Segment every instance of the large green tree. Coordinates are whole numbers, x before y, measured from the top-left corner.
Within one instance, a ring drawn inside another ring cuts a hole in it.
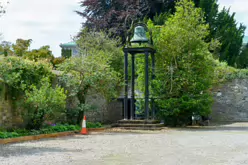
[[[218,39],[221,44],[220,49],[218,55],[218,57],[220,61],[224,61],[228,63],[228,65],[235,66],[240,65],[235,62],[238,60],[236,60],[239,55],[241,51],[242,45],[242,41],[246,27],[242,24],[240,24],[236,21],[235,17],[235,13],[231,13],[229,9],[223,8],[223,9],[219,11],[219,7],[218,2],[217,0],[193,0],[196,4],[196,6],[201,8],[204,12],[206,21],[209,25],[210,33],[208,37],[207,36],[207,41],[211,41],[211,39]]]
[[[213,32],[213,36],[219,40],[221,44],[220,55],[219,57],[220,61],[225,61],[229,64],[228,65],[234,66],[238,65],[235,62],[241,51],[242,47],[244,34],[246,28],[243,24],[238,24],[236,20],[235,19],[235,13],[231,14],[229,9],[224,8],[219,14],[218,12],[218,16],[216,20],[215,27],[216,31]]]
[[[159,108],[161,117],[164,118],[167,124],[188,124],[190,117],[193,113],[200,115],[207,115],[210,113],[211,105],[211,96],[208,92],[208,90],[211,86],[212,82],[213,64],[213,59],[212,55],[209,51],[209,44],[205,40],[209,33],[208,26],[205,21],[201,8],[195,8],[194,3],[187,0],[182,0],[176,4],[176,12],[168,18],[166,24],[158,27],[154,25],[150,20],[148,24],[152,30],[154,35],[154,44],[157,50],[156,59],[156,80],[152,82],[154,88],[151,93],[153,97],[157,98],[156,104]],[[139,75],[138,82],[138,87],[143,91],[142,85],[144,87],[143,59],[140,59],[138,70]]]

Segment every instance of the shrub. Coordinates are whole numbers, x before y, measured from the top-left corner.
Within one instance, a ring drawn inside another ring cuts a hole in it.
[[[156,56],[156,79],[151,82],[154,88],[151,88],[151,95],[157,99],[156,106],[160,109],[159,117],[167,122],[166,124],[175,125],[184,125],[188,124],[193,113],[199,115],[208,115],[211,111],[212,97],[210,93],[208,92],[211,87],[213,82],[214,62],[213,56],[209,50],[210,43],[206,43],[205,39],[209,33],[208,25],[206,25],[201,9],[195,7],[192,1],[182,0],[177,2],[175,14],[169,16],[165,24],[159,27],[155,26],[152,20],[148,21],[148,26],[153,32],[154,45],[157,51]],[[144,58],[138,60],[138,73],[139,71],[138,83],[139,89],[144,92]]]
[[[27,109],[27,113],[25,114],[26,120],[27,122],[28,120],[27,129],[40,129],[45,120],[54,119],[58,116],[59,116],[64,112],[66,101],[65,103],[66,97],[64,93],[64,89],[59,87],[52,88],[48,80],[49,79],[42,79],[43,84],[39,89],[35,86],[33,86],[31,91],[26,91],[26,95],[25,106]]]
[[[102,126],[102,124],[98,122],[94,123],[90,122],[87,122],[86,127],[89,128],[101,128]]]
[[[10,132],[4,131],[0,132],[0,139],[11,138],[23,136],[33,135],[46,134],[54,133],[59,132],[73,131],[77,131],[81,130],[81,127],[79,126],[73,125],[69,125],[65,124],[67,125],[58,125],[46,127],[39,130],[32,130],[20,129],[9,131]]]

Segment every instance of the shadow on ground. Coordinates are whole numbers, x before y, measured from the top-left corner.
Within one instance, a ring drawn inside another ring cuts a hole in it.
[[[236,122],[230,123],[231,122],[227,123],[214,123],[209,126],[190,126],[183,128],[176,128],[174,129],[180,130],[197,131],[247,131],[248,133],[248,122]]]
[[[0,157],[5,157],[3,158],[18,156],[27,156],[37,154],[41,154],[47,152],[51,153],[54,152],[85,152],[83,153],[88,152],[86,151],[90,149],[81,150],[83,149],[67,149],[63,148],[49,147],[35,147],[29,146],[31,147],[15,145],[11,145],[7,144],[9,145],[0,145]]]

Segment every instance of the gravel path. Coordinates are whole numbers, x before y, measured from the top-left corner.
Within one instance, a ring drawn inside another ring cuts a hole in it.
[[[80,136],[80,135],[69,137],[21,143],[5,145],[0,145],[0,165],[242,165],[248,165],[248,132],[246,129],[242,130],[223,129],[219,130],[196,129],[180,130],[170,130],[172,129],[163,132],[145,133],[105,133],[96,135]]]

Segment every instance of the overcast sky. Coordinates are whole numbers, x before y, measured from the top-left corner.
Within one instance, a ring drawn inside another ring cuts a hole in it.
[[[55,56],[60,56],[60,51],[59,43],[71,42],[71,37],[75,35],[79,31],[81,26],[82,18],[75,13],[74,10],[80,9],[78,4],[79,0],[8,0],[11,2],[7,7],[7,11],[5,15],[1,17],[0,22],[0,31],[3,35],[3,40],[10,41],[14,43],[17,38],[29,39],[33,40],[31,48],[34,49],[38,48],[44,45],[50,45],[53,52]]]
[[[53,52],[55,56],[60,56],[60,49],[59,44],[71,41],[71,37],[75,35],[79,31],[81,26],[82,18],[73,11],[80,9],[78,2],[81,0],[14,0],[9,0],[10,3],[7,7],[7,13],[0,18],[0,31],[3,35],[3,40],[9,41],[14,43],[17,38],[29,39],[33,39],[33,42],[30,48],[34,49],[38,48],[44,45],[50,45]],[[248,26],[248,0],[218,0],[221,6],[231,7],[231,11],[236,12],[236,19],[241,22]],[[248,35],[248,29],[245,34]],[[1,2],[6,0],[0,0]]]

